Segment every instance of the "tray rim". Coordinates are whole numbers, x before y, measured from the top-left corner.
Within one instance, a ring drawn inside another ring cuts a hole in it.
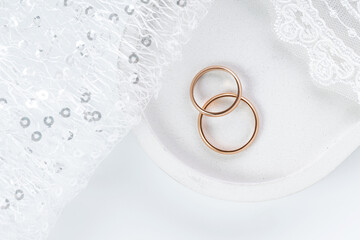
[[[266,182],[256,183],[234,183],[215,178],[199,172],[183,163],[164,146],[147,120],[145,115],[140,124],[133,129],[139,143],[151,159],[167,174],[175,180],[185,186],[197,192],[214,198],[233,201],[244,202],[254,202],[270,200],[281,198],[296,193],[309,187],[324,178],[334,170],[350,155],[360,146],[360,122],[353,128],[349,130],[333,144],[331,148],[309,166],[305,167],[294,173],[285,177]]]

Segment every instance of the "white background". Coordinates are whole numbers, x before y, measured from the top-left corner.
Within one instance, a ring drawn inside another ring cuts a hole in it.
[[[360,149],[350,156],[337,170],[315,185],[301,192],[279,200],[255,203],[239,203],[213,199],[199,194],[188,189],[173,180],[157,167],[138,144],[136,139],[131,133],[103,163],[97,170],[88,187],[73,202],[68,205],[51,234],[49,240],[77,240],[81,239],[92,240],[137,240],[141,239],[152,240],[198,240],[205,239],[209,240],[272,239],[280,240],[339,239],[360,239],[360,190],[359,186],[360,178]]]
[[[359,186],[360,178],[360,150],[356,151],[334,172],[315,185],[297,194],[278,200],[256,203],[239,203],[213,199],[199,194],[186,188],[169,177],[157,167],[141,148],[134,135],[130,134],[112,153],[97,170],[88,187],[72,202],[65,209],[57,224],[51,233],[50,240],[138,240],[142,239],[151,240],[218,240],[263,240],[283,240],[305,240],[360,239],[360,190]],[[223,16],[228,14],[218,13]]]

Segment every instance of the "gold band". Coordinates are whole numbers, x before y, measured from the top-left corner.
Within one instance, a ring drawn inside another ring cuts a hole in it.
[[[240,80],[236,74],[231,70],[225,67],[221,66],[211,66],[202,70],[196,75],[192,81],[190,88],[190,97],[192,102],[195,107],[200,113],[208,116],[217,117],[223,116],[233,111],[239,104],[241,100],[242,94],[242,88]],[[215,70],[221,70],[230,73],[233,77],[235,79],[237,87],[237,93],[235,96],[235,100],[233,104],[228,108],[222,111],[218,112],[214,112],[208,111],[204,108],[201,108],[196,101],[194,97],[194,89],[196,84],[201,77],[208,72],[213,71]]]
[[[205,114],[201,113],[199,114],[198,121],[198,128],[200,135],[202,139],[209,148],[221,154],[234,154],[242,151],[249,147],[252,144],[256,137],[258,133],[259,127],[259,119],[258,114],[255,108],[251,102],[247,99],[241,96],[241,100],[245,102],[251,109],[254,115],[255,119],[255,128],[252,136],[248,142],[244,145],[239,148],[232,150],[226,150],[220,149],[216,147],[208,141],[204,133],[203,128],[202,119]],[[220,94],[213,97],[204,104],[203,108],[205,111],[210,104],[218,99],[227,97],[231,97],[236,98],[238,95],[231,93],[222,93],[224,94]]]

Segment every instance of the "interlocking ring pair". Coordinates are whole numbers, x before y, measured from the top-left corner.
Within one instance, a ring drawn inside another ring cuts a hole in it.
[[[222,66],[211,66],[202,70],[196,75],[192,81],[190,88],[190,97],[192,102],[195,107],[199,112],[198,123],[198,127],[199,133],[202,139],[208,147],[218,153],[225,154],[234,154],[242,151],[249,147],[253,142],[258,134],[259,126],[259,119],[258,114],[254,106],[249,100],[242,96],[242,86],[240,80],[236,74],[231,70],[226,67]],[[236,149],[232,150],[224,150],[217,147],[210,143],[204,134],[202,120],[204,115],[212,117],[218,117],[226,115],[233,111],[237,107],[242,100],[251,108],[255,118],[255,126],[254,131],[249,141],[244,145]],[[196,101],[194,95],[194,90],[195,86],[201,77],[208,72],[218,70],[224,71],[231,74],[234,79],[235,79],[237,87],[237,94],[231,93],[223,93],[215,96],[211,98],[205,103],[203,107],[200,107]],[[208,111],[207,109],[209,105],[219,99],[229,97],[235,98],[234,103],[228,108],[222,111],[216,112]]]

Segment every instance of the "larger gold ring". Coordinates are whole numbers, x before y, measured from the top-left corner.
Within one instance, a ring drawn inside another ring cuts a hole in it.
[[[221,66],[210,66],[206,68],[205,68],[198,73],[194,78],[192,81],[190,88],[190,97],[192,102],[195,107],[200,113],[208,116],[217,117],[223,116],[233,111],[239,104],[241,100],[242,94],[242,88],[240,80],[236,74],[231,70],[225,67]],[[228,108],[222,111],[216,112],[207,111],[205,108],[201,108],[196,101],[194,95],[194,89],[196,84],[201,77],[208,72],[213,71],[215,70],[221,70],[229,73],[232,75],[236,82],[237,88],[237,95],[235,95],[235,100],[233,104]]]
[[[240,99],[245,102],[251,109],[254,115],[255,119],[255,128],[253,133],[249,141],[244,145],[236,149],[232,150],[224,150],[214,146],[214,145],[209,142],[204,133],[203,128],[202,120],[204,115],[203,113],[200,113],[198,119],[198,129],[201,137],[208,147],[217,152],[223,154],[234,154],[242,151],[249,147],[252,144],[256,137],[259,129],[259,119],[258,114],[255,108],[251,102],[247,99],[243,97]],[[231,97],[236,98],[237,96],[236,94],[230,93],[222,93],[224,94],[220,94],[213,97],[204,104],[203,109],[204,107],[205,111],[210,104],[218,99],[227,97]]]

